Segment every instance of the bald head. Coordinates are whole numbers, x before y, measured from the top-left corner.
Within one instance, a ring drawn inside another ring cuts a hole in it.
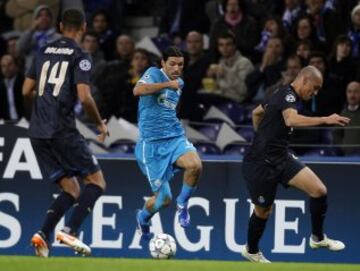
[[[297,77],[306,77],[310,79],[311,80],[321,80],[322,83],[323,78],[321,72],[314,66],[309,66],[311,65],[304,67],[299,73]]]
[[[316,67],[312,66],[306,66],[300,71],[292,85],[300,97],[304,100],[310,100],[313,96],[317,95],[318,92],[322,86],[323,82],[323,78],[321,73]]]
[[[135,43],[133,39],[130,36],[126,35],[119,35],[116,41],[116,48],[118,55],[122,58],[127,59],[131,59],[135,49]]]
[[[201,54],[203,50],[203,35],[200,33],[196,31],[192,31],[188,33],[186,37],[186,47],[187,51],[190,56],[196,56]]]
[[[360,83],[355,81],[350,82],[347,86],[347,90],[351,90],[360,91]]]
[[[360,104],[360,83],[355,81],[351,82],[347,85],[347,87],[346,92],[347,102],[349,106],[356,106]]]

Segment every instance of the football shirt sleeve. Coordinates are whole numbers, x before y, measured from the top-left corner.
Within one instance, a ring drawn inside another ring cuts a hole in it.
[[[27,71],[26,73],[26,77],[30,78],[34,80],[36,80],[36,55],[35,55],[32,60],[31,66],[30,67]]]
[[[86,84],[90,84],[90,76],[92,65],[90,56],[86,54],[82,54],[75,60],[74,71],[74,83],[77,84],[83,83]]]
[[[158,83],[160,82],[159,77],[160,70],[154,67],[152,67],[148,69],[140,79],[138,82],[138,83],[147,84]]]
[[[298,99],[295,94],[291,91],[290,90],[286,90],[280,95],[279,96],[279,100],[278,102],[279,108],[281,111],[285,110],[289,108],[293,108],[293,109],[297,110],[297,99]]]

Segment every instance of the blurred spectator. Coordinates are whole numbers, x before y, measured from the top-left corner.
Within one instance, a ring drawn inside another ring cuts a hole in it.
[[[303,66],[307,65],[309,57],[312,51],[312,45],[310,41],[308,40],[302,40],[298,42],[295,49],[296,55],[297,55],[301,58],[303,65]]]
[[[205,12],[207,16],[210,21],[210,29],[212,29],[215,23],[218,19],[224,15],[223,5],[223,1],[225,0],[211,0],[207,2],[205,6]]]
[[[132,92],[133,84],[147,66],[150,65],[150,58],[148,52],[144,50],[134,50],[134,45],[132,39],[128,36],[123,35],[118,38],[126,40],[124,48],[131,48],[131,54],[128,49],[124,50],[129,53],[123,53],[121,59],[120,57],[112,61],[106,63],[106,64],[97,75],[95,79],[95,85],[98,90],[99,102],[98,106],[102,116],[105,118],[109,118],[114,115],[118,118],[121,117],[126,119],[132,122],[136,122],[136,113],[137,109],[136,104],[137,100],[133,96]]]
[[[344,33],[345,30],[342,18],[336,13],[334,9],[334,5],[333,1],[317,0],[306,0],[307,12],[311,17],[316,29],[316,33],[319,40],[324,42],[328,45],[331,46],[334,41],[338,35]]]
[[[130,1],[108,0],[87,0],[83,2],[86,18],[92,18],[92,15],[100,9],[105,11],[108,16],[108,22],[110,26],[109,28],[113,30],[117,34],[122,33],[124,27],[125,9],[125,3]],[[74,0],[67,0],[72,1]]]
[[[197,120],[197,121],[201,120],[201,113],[199,109],[199,105],[200,101],[197,93],[200,88],[201,90],[202,80],[206,76],[206,71],[210,63],[210,58],[208,54],[204,52],[203,36],[200,32],[192,31],[187,34],[186,40],[186,58],[184,72],[183,77],[185,82],[181,96],[179,106],[179,117],[183,119]]]
[[[282,15],[282,20],[284,25],[289,32],[293,27],[293,25],[296,20],[300,14],[301,10],[301,1],[299,0],[284,0],[284,11]]]
[[[1,20],[0,29],[0,33],[4,33],[12,30],[13,28],[13,22],[12,18],[9,17],[6,13],[5,7],[6,7],[7,0],[1,0],[0,3],[0,16]]]
[[[92,30],[98,35],[100,47],[101,51],[104,53],[105,59],[105,60],[109,60],[112,59],[115,51],[115,35],[110,27],[108,13],[104,10],[100,9],[102,10],[98,10],[93,14],[92,19]]]
[[[112,60],[114,61],[107,62],[103,69],[101,69],[98,75],[95,79],[94,83],[98,91],[98,106],[102,117],[108,119],[112,116],[121,117],[121,113],[124,108],[120,108],[124,105],[124,100],[128,100],[129,95],[128,95],[131,91],[128,81],[128,72],[129,66],[120,60]]]
[[[34,54],[42,47],[46,44],[58,39],[61,35],[57,33],[55,28],[52,27],[53,21],[53,16],[50,9],[47,5],[40,5],[35,9],[33,16],[33,20],[32,24],[31,29],[26,31],[22,34],[17,42],[17,46],[16,51],[18,56],[25,58],[25,68],[28,69],[31,65]]]
[[[278,37],[284,40],[286,32],[279,18],[274,16],[269,16],[265,21],[263,29],[261,33],[261,38],[260,43],[256,46],[256,50],[262,53],[264,52],[267,45],[267,43],[270,37]]]
[[[49,28],[54,25],[58,16],[59,11],[59,7],[60,1],[58,0],[29,0],[25,1],[13,0],[9,0],[6,5],[6,12],[8,16],[14,19],[14,23],[13,28],[18,31],[26,31],[30,29],[30,28],[34,29],[34,17],[36,18],[39,14],[40,9],[45,6],[49,11],[50,16],[52,20],[51,20]]]
[[[286,33],[287,35],[285,28],[284,28],[280,18],[275,16],[269,16],[265,21],[262,32],[261,33],[261,38],[260,42],[255,48],[255,53],[253,57],[252,56],[252,60],[255,64],[261,61],[262,56],[266,49],[268,40],[272,37],[277,37],[284,41],[286,40]]]
[[[166,0],[167,6],[163,16],[161,18],[159,34],[168,34],[172,36],[176,34],[180,35],[181,39],[185,39],[188,32],[193,31],[197,31],[201,33],[207,33],[209,30],[209,20],[205,13],[205,4],[207,0]]]
[[[127,35],[121,35],[117,37],[116,42],[116,49],[115,58],[119,60],[121,60],[130,64],[131,61],[134,53],[135,47],[135,42],[132,37],[131,37]]]
[[[24,116],[25,112],[24,108],[22,92],[22,85],[24,80],[24,76],[22,72],[19,72],[17,65],[13,56],[6,54],[1,59],[1,68],[0,91],[0,119],[11,120],[15,121],[19,119]]]
[[[224,33],[217,38],[218,50],[221,56],[218,64],[211,64],[207,72],[207,77],[216,77],[216,83],[220,95],[231,100],[239,103],[243,102],[247,94],[247,87],[245,83],[245,79],[249,73],[251,73],[254,69],[253,65],[250,60],[242,55],[236,48],[235,42],[235,38],[230,31],[229,33]]]
[[[235,34],[236,46],[239,51],[244,55],[248,57],[252,55],[255,47],[259,41],[259,33],[258,26],[255,20],[247,15],[245,7],[245,0],[225,0],[223,6],[224,10],[224,14],[214,25],[211,31],[210,36],[210,45],[211,49],[215,51],[217,47],[217,42],[218,38],[221,34],[226,32],[231,31]]]
[[[24,62],[24,58],[18,56],[17,53],[17,43],[19,38],[19,34],[17,33],[11,32],[7,35],[6,36],[6,54],[10,54],[15,60],[17,64],[19,73],[20,72],[25,72],[25,66],[24,68],[25,63]]]
[[[6,53],[7,49],[7,43],[5,39],[0,35],[0,57],[4,55]]]
[[[350,124],[346,128],[348,129],[335,130],[334,136],[334,140],[336,144],[344,144],[343,148],[343,152],[347,155],[353,154],[355,153],[360,154],[360,88],[360,83],[353,81],[348,84],[346,91],[346,99],[347,101],[345,106],[341,113],[341,115],[345,116],[351,119]],[[355,145],[353,144],[359,145],[358,147],[351,146],[347,147],[345,145]]]
[[[247,7],[249,16],[250,16],[259,21],[270,14],[277,15],[279,15],[281,11],[282,5],[282,0],[246,0],[245,2]]]
[[[351,39],[346,35],[340,35],[334,42],[332,51],[330,56],[329,67],[329,77],[333,78],[337,81],[339,81],[341,89],[345,90],[349,82],[354,80],[356,75],[356,65],[351,57],[352,45]]]
[[[300,57],[296,55],[291,55],[293,56],[288,57],[286,64],[286,70],[281,73],[282,78],[277,81],[277,82],[266,89],[266,95],[269,96],[279,88],[283,87],[290,84],[292,82],[293,82],[299,72],[303,66],[302,61]]]
[[[324,51],[326,49],[326,45],[325,42],[319,40],[318,36],[317,35],[315,26],[312,22],[311,17],[307,16],[309,15],[306,15],[299,17],[297,21],[295,23],[294,34],[295,42],[303,41],[305,40],[310,41],[314,50]]]
[[[131,61],[131,65],[129,71],[129,77],[128,81],[129,83],[129,87],[126,93],[123,93],[123,98],[120,105],[121,109],[120,115],[127,120],[131,122],[136,122],[137,120],[138,97],[135,97],[132,92],[132,90],[137,82],[141,77],[146,70],[151,66],[151,59],[150,54],[147,50],[140,48],[136,48]]]
[[[312,98],[306,105],[309,111],[318,116],[325,116],[329,115],[333,113],[340,113],[341,110],[345,101],[345,89],[341,88],[341,83],[335,78],[329,77],[328,69],[328,65],[324,53],[320,52],[313,52],[309,58],[309,65],[315,66],[322,74],[324,79],[322,88],[320,90],[317,95]]]
[[[247,76],[246,80],[246,84],[248,88],[248,94],[245,101],[250,101],[254,98],[256,102],[262,100],[265,94],[265,89],[270,86],[276,83],[281,77],[281,73],[285,68],[285,63],[283,57],[284,48],[283,44],[282,39],[275,37],[269,39],[265,52],[263,55],[261,63],[256,69]]]
[[[130,80],[129,79],[130,84],[134,87],[137,82],[141,77],[146,70],[148,68],[149,68],[151,64],[151,60],[149,52],[146,50],[141,48],[137,48],[134,52],[131,62],[131,66],[129,70]]]
[[[11,37],[7,39],[6,40],[6,52],[14,57],[16,56],[16,45],[19,37],[18,36],[15,36]]]
[[[350,31],[349,34],[348,34],[352,42],[352,56],[358,58],[360,57],[360,4],[359,4],[352,10],[351,15],[352,26]]]
[[[92,61],[92,65],[91,74],[93,75],[97,73],[99,69],[99,68],[103,67],[106,63],[103,52],[100,50],[99,46],[99,42],[97,34],[93,31],[89,31],[84,34],[82,41],[82,46],[85,52],[89,53],[91,55]]]

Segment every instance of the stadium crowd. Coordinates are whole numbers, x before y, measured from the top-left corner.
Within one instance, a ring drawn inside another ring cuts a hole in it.
[[[133,96],[132,89],[142,74],[149,66],[158,64],[160,56],[139,46],[127,26],[125,18],[145,16],[153,18],[154,25],[158,27],[158,35],[150,38],[159,51],[169,45],[174,44],[183,50],[186,56],[184,75],[185,85],[178,110],[179,118],[202,122],[205,114],[211,106],[223,107],[229,105],[239,108],[239,112],[247,112],[279,87],[291,83],[302,67],[309,64],[318,68],[324,76],[323,87],[319,94],[299,109],[302,114],[310,116],[321,116],[339,112],[352,118],[350,126],[360,126],[360,1],[356,0],[141,0],[89,0],[85,1],[33,0],[26,1],[6,0],[0,2],[0,48],[1,66],[0,89],[0,119],[16,121],[23,117],[29,117],[29,109],[24,105],[21,91],[25,72],[28,68],[36,51],[43,45],[60,37],[58,26],[59,15],[68,8],[84,9],[88,23],[88,29],[82,39],[82,48],[92,56],[92,91],[103,118],[120,117],[133,123],[137,121],[137,98]],[[332,137],[332,143],[347,144],[360,144],[360,129],[355,129],[337,130]],[[316,130],[298,131],[294,137],[294,143],[325,143],[323,137]],[[250,118],[237,118],[236,124],[250,124]],[[78,117],[86,121],[80,104],[76,109]]]

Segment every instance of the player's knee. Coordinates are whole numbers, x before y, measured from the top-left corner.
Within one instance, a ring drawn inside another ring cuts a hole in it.
[[[327,195],[327,190],[326,186],[322,184],[323,185],[318,185],[314,190],[310,196],[315,198],[322,197]]]
[[[81,190],[79,185],[77,181],[70,181],[72,182],[67,182],[62,184],[61,187],[63,191],[69,194],[74,198],[77,199],[80,195]]]
[[[193,161],[192,162],[189,166],[189,169],[192,173],[194,177],[199,178],[202,172],[202,164],[200,160],[198,159],[197,159]]]
[[[96,172],[96,173],[85,178],[85,184],[93,184],[99,186],[104,192],[106,188],[106,182],[101,171]]]
[[[262,219],[268,219],[272,212],[272,206],[268,207],[265,207],[255,206],[254,213],[255,211],[256,216]]]
[[[170,197],[165,197],[163,200],[163,205],[162,203],[163,207],[168,207],[170,204],[172,200],[172,199],[171,195]]]

